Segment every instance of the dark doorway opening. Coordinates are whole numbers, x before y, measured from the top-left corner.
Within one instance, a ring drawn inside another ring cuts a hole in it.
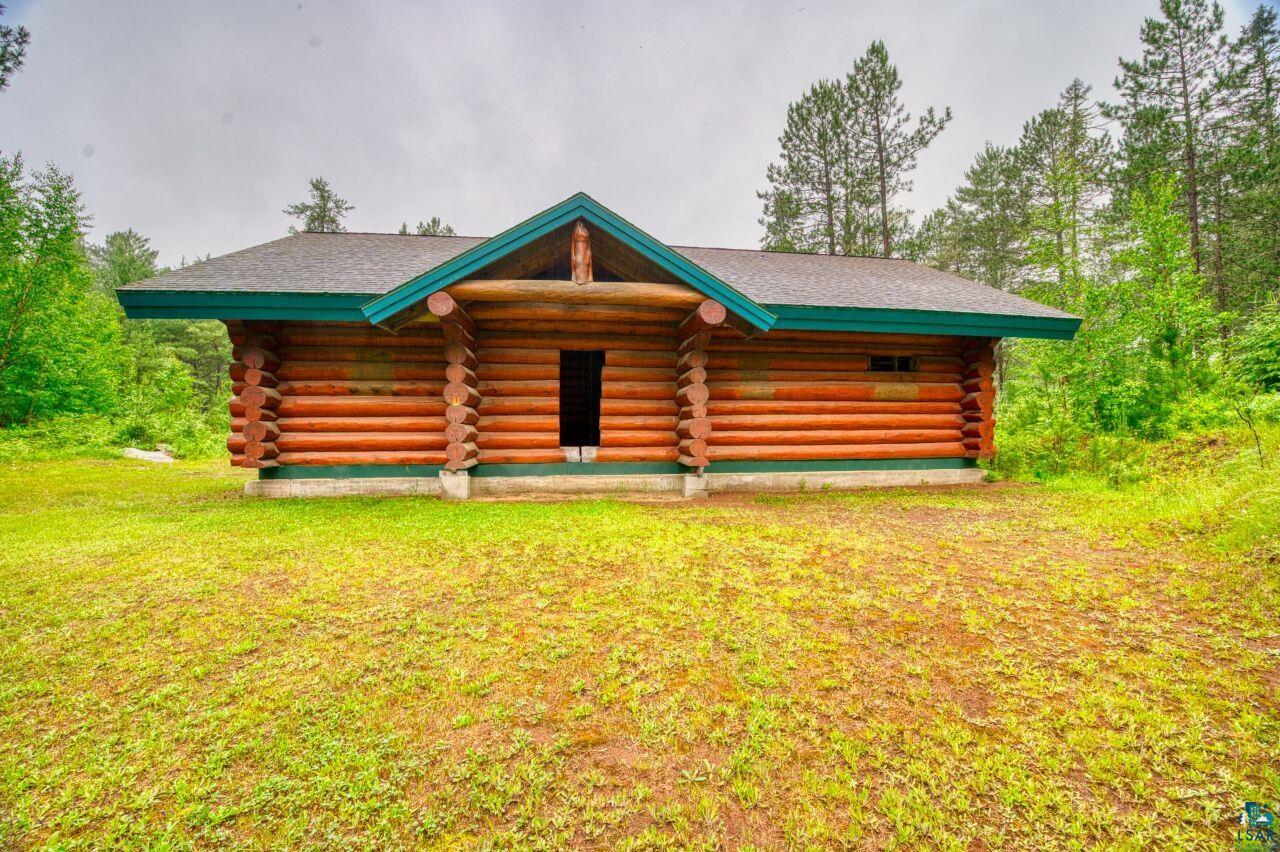
[[[600,443],[600,409],[602,369],[604,364],[604,351],[581,351],[561,350],[560,355],[560,394],[559,401],[560,445],[570,447],[598,447]]]

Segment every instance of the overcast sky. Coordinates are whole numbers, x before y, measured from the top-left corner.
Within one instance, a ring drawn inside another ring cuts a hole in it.
[[[1156,10],[1157,0],[1071,0],[1067,2],[828,2],[796,0],[781,3],[411,2],[90,2],[10,0],[4,23],[26,25],[33,33],[27,64],[0,97],[0,151],[21,151],[32,166],[52,161],[73,172],[94,221],[93,238],[130,226],[151,239],[165,263],[242,248],[282,236],[291,222],[280,209],[304,197],[307,179],[322,174],[355,207],[348,230],[387,231],[437,214],[463,234],[492,235],[581,189],[665,242],[755,248],[765,167],[775,156],[787,105],[819,78],[843,75],[872,39],[883,38],[904,79],[904,99],[915,114],[926,106],[951,107],[956,118],[922,157],[907,204],[918,216],[944,202],[985,140],[1012,144],[1026,118],[1051,104],[1075,75],[1109,96],[1119,56],[1136,56],[1141,19]],[[1234,36],[1253,4],[1228,3],[1228,26]]]

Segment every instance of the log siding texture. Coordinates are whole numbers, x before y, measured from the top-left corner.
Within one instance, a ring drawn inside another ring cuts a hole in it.
[[[599,444],[593,462],[677,462],[714,472],[716,462],[961,458],[984,458],[992,455],[994,340],[984,338],[779,330],[748,339],[723,326],[680,337],[689,313],[684,308],[536,303],[489,303],[468,309],[474,335],[451,322],[419,321],[393,332],[361,324],[312,322],[227,323],[237,360],[232,362],[232,464],[253,468],[284,466],[423,465],[467,468],[474,464],[541,464],[566,462],[559,435],[559,351],[604,350]],[[871,370],[873,356],[908,357],[916,369],[898,373]]]

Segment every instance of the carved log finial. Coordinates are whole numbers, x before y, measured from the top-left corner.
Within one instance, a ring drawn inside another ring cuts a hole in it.
[[[584,222],[580,220],[576,223],[572,238],[570,258],[571,268],[571,279],[577,284],[582,285],[593,281],[593,272],[590,234]]]

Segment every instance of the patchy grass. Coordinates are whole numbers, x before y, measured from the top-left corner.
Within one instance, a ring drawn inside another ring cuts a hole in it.
[[[64,462],[11,465],[0,476],[0,846],[231,846],[652,847],[1223,848],[1243,800],[1280,800],[1280,585],[1275,564],[1239,548],[1203,546],[1185,524],[1155,523],[1146,492],[1006,485],[950,490],[715,499],[701,504],[591,501],[451,505],[427,499],[256,501],[239,496],[242,474],[195,463]]]

